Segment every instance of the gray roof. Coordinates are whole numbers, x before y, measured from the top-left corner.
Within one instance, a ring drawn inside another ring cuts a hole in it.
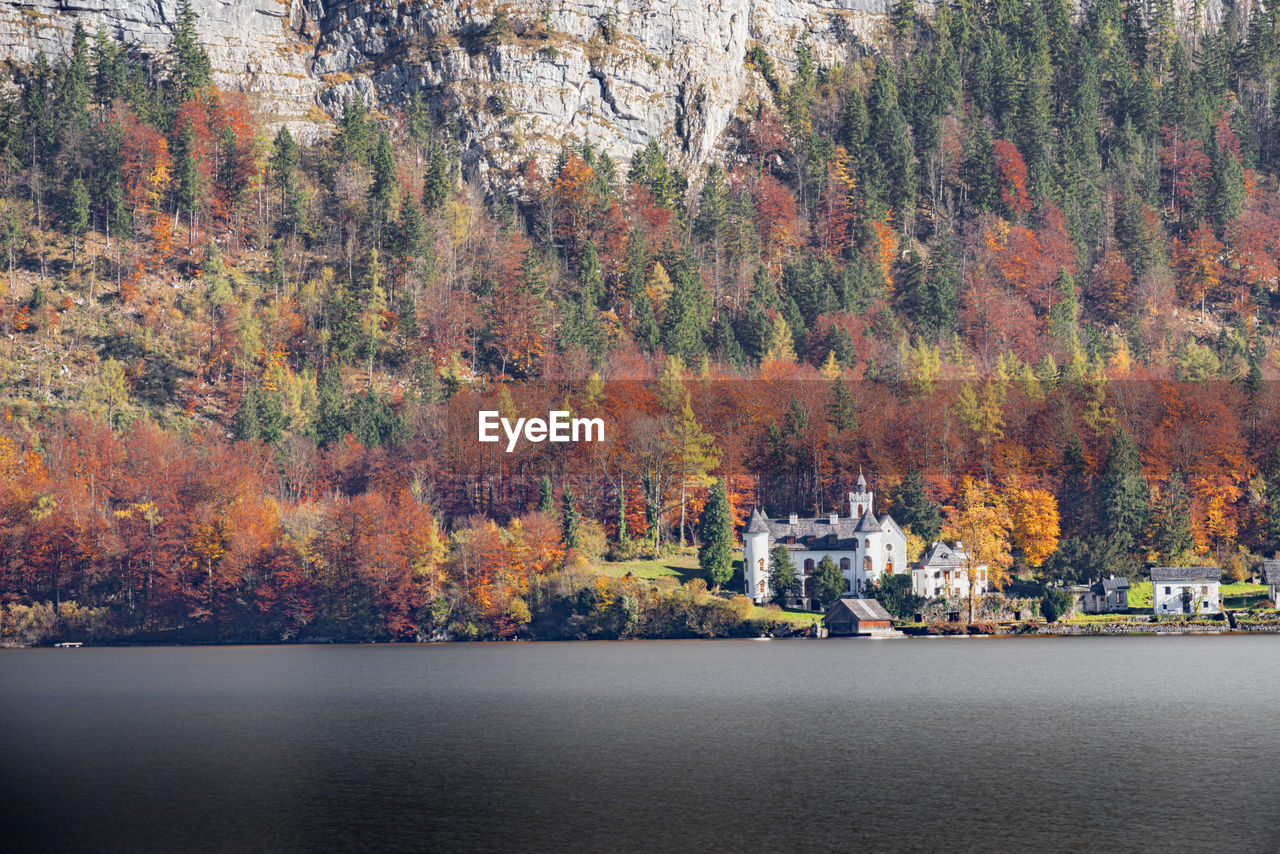
[[[882,532],[883,528],[873,513],[868,509],[861,519],[854,530],[859,533],[863,533]]]
[[[1221,578],[1221,569],[1217,567],[1153,567],[1150,572],[1152,582],[1166,583],[1207,582],[1219,582]]]
[[[766,518],[758,506],[753,512],[745,533],[751,534],[768,533],[769,529]]]
[[[1280,584],[1280,560],[1270,560],[1262,562],[1262,570],[1264,581],[1269,584]]]
[[[928,567],[954,567],[963,565],[969,556],[963,549],[957,549],[941,542],[934,544],[931,550],[926,557],[922,565]]]
[[[867,512],[861,520],[838,517],[833,526],[830,517],[810,518],[801,518],[793,525],[789,519],[769,519],[761,514],[752,516],[744,533],[759,533],[759,527],[769,532],[771,542],[783,544],[808,550],[855,551],[863,533],[880,532],[884,530],[874,516]]]
[[[1115,593],[1121,590],[1127,590],[1131,588],[1130,580],[1126,577],[1109,577],[1094,585],[1095,591],[1107,594]]]
[[[826,615],[828,619],[844,615],[840,612],[847,612],[856,621],[891,621],[892,617],[876,600],[850,597],[840,599],[829,608]]]

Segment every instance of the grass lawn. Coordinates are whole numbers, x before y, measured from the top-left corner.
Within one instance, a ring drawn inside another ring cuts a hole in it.
[[[704,578],[696,554],[670,554],[657,559],[640,559],[616,562],[604,562],[599,566],[609,576],[622,577],[631,572],[639,580],[654,580],[664,577],[672,577],[682,584],[695,578]]]
[[[698,564],[697,554],[667,554],[658,559],[640,559],[616,562],[602,562],[599,569],[612,577],[622,577],[633,572],[635,579],[651,581],[666,577],[672,578],[678,583],[682,584],[697,578],[706,579]],[[779,618],[800,626],[807,626],[822,621],[823,613],[785,609],[780,611],[756,605],[751,617],[760,619]],[[735,575],[722,590],[733,593],[740,593],[742,588],[741,559],[735,557],[734,564]]]
[[[1149,581],[1136,581],[1133,582],[1128,595],[1128,601],[1130,608],[1137,608],[1150,610],[1152,606],[1152,583]]]
[[[787,610],[775,611],[771,609],[756,605],[753,611],[753,618],[763,619],[780,617],[789,622],[801,626],[808,626],[815,623],[820,623],[824,616],[822,612]]]

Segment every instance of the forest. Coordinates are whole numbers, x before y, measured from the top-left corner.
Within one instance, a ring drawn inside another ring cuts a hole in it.
[[[1174,18],[1172,0],[1098,0],[1076,15],[1069,0],[944,1],[926,16],[899,0],[878,48],[823,67],[802,38],[791,56],[747,55],[762,96],[740,108],[713,163],[684,171],[656,139],[625,162],[571,140],[554,163],[528,160],[499,187],[475,179],[466,114],[441,115],[421,91],[392,114],[349,99],[328,135],[306,138],[260,114],[246,95],[218,89],[185,2],[167,55],[152,56],[78,27],[69,54],[5,68],[0,113],[0,638],[244,640],[677,636],[757,633],[770,619],[736,596],[727,542],[756,505],[771,515],[848,513],[843,496],[862,470],[919,549],[981,517],[991,520],[1010,580],[1070,584],[1159,565],[1216,565],[1238,580],[1280,547],[1280,184],[1280,13],[1273,7],[1208,28]],[[477,444],[478,410],[514,415],[561,410],[606,419],[606,442],[576,445]],[[651,584],[605,571],[611,560],[702,550],[709,584]],[[512,37],[504,15],[476,42],[479,51]]]

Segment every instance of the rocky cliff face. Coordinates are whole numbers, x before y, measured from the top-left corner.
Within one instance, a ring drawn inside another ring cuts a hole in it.
[[[654,138],[687,166],[707,159],[736,107],[763,84],[744,62],[749,48],[757,43],[785,67],[805,32],[821,60],[831,62],[861,51],[881,25],[889,0],[556,0],[538,3],[357,0],[192,0],[219,85],[255,94],[264,116],[312,135],[323,129],[325,114],[337,114],[344,99],[359,93],[376,108],[392,110],[420,90],[443,119],[456,116],[464,133],[467,166],[478,172],[509,168],[528,155],[554,155],[567,141],[584,140],[622,160]],[[93,33],[102,28],[144,53],[161,53],[169,43],[178,0],[21,0],[0,6],[0,57],[18,65],[31,62],[40,50],[53,57],[67,52],[76,20]]]
[[[711,153],[733,113],[746,98],[762,92],[761,76],[747,68],[747,52],[757,44],[784,67],[794,58],[796,42],[807,34],[816,55],[827,64],[864,53],[883,29],[890,0],[541,0],[519,4],[487,0],[444,2],[435,0],[191,0],[220,85],[255,94],[264,117],[313,135],[323,130],[325,113],[336,114],[345,98],[360,94],[377,109],[392,110],[420,90],[444,120],[455,117],[462,127],[468,170],[508,169],[528,155],[554,155],[566,142],[586,140],[622,161],[653,138],[687,167],[703,162]],[[92,34],[101,27],[144,52],[162,52],[169,43],[178,0],[11,0],[0,7],[0,59],[26,64],[41,50],[54,57],[67,51],[74,22],[81,21]],[[1207,13],[1211,20],[1220,13],[1220,0],[1209,0]]]

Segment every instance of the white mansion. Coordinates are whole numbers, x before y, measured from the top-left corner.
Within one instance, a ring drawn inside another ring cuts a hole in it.
[[[770,586],[770,550],[782,544],[789,550],[802,586],[801,595],[787,603],[790,607],[819,608],[813,576],[818,563],[829,554],[836,562],[845,578],[845,592],[860,597],[868,585],[883,575],[908,572],[906,535],[889,514],[875,515],[874,510],[874,493],[868,489],[865,478],[860,473],[854,492],[849,493],[849,517],[842,517],[836,512],[825,518],[800,518],[793,514],[787,520],[766,518],[757,507],[743,533],[745,594],[757,603],[769,602],[774,594]]]

